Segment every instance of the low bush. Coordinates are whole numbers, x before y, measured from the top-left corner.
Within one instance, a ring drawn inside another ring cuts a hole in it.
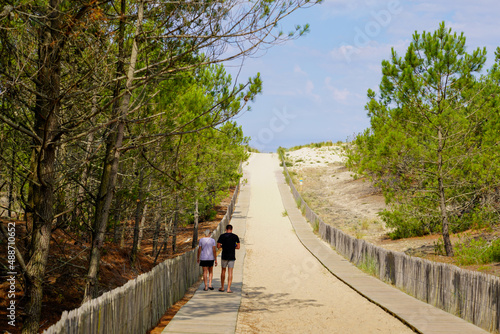
[[[429,221],[430,222],[425,222],[418,218],[412,219],[403,213],[397,210],[389,211],[388,209],[383,211],[378,214],[385,223],[388,228],[393,230],[387,235],[393,240],[397,239],[413,237],[426,235],[433,232],[439,232],[439,226],[436,226],[435,222]]]
[[[485,264],[493,262],[500,262],[500,239],[496,239],[492,241],[489,241],[481,237],[477,238],[473,238],[468,235],[464,237],[459,237],[459,242],[456,243],[455,248],[455,258],[458,265],[466,265]]]

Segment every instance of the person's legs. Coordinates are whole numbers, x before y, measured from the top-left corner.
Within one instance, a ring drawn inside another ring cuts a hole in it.
[[[228,293],[232,292],[231,287],[232,280],[233,276],[233,269],[232,267],[228,267],[228,278],[227,291]]]
[[[209,267],[208,268],[209,279],[209,283],[208,287],[211,289],[213,289],[212,285],[213,275],[213,266]]]
[[[221,289],[220,287],[219,291],[224,291],[224,286],[225,278],[226,268],[222,267],[224,268],[221,268]]]
[[[204,290],[208,290],[207,284],[208,274],[208,268],[210,267],[202,267],[203,269],[203,279],[205,287]]]

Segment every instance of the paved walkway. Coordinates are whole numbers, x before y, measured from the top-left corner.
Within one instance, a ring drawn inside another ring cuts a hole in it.
[[[304,246],[335,276],[354,289],[360,294],[401,320],[418,333],[487,333],[481,329],[457,317],[420,301],[364,273],[331,249],[331,247],[317,237],[296,206],[295,202],[282,174],[276,172],[276,179],[282,198],[283,204],[297,236]],[[242,247],[238,250],[233,282],[233,294],[216,291],[220,285],[220,267],[214,268],[214,291],[203,291],[203,282],[199,287],[192,299],[181,309],[162,333],[234,333],[241,300],[243,269],[245,253],[245,236],[247,216],[250,199],[250,183],[242,186],[239,197],[231,223],[234,227],[234,232],[240,236]],[[249,176],[245,174],[244,179]]]
[[[463,334],[488,333],[488,332],[462,319],[410,296],[398,289],[382,282],[378,279],[364,273],[343,257],[336,252],[325,242],[320,239],[314,234],[310,225],[302,215],[297,207],[289,187],[284,180],[284,176],[280,173],[277,177],[282,199],[293,227],[298,237],[305,247],[335,276],[372,302],[378,305],[401,320],[418,333],[431,334],[447,334],[458,333]]]
[[[213,333],[224,334],[235,333],[238,312],[241,301],[243,270],[244,260],[246,252],[244,239],[246,228],[246,222],[250,197],[250,188],[249,184],[242,184],[240,188],[240,192],[231,221],[233,228],[233,232],[239,236],[241,249],[236,250],[236,259],[233,275],[233,281],[231,289],[234,293],[221,292],[217,290],[220,288],[220,275],[221,271],[220,266],[221,261],[219,253],[218,261],[219,265],[214,268],[214,273],[213,284],[214,290],[204,291],[204,283],[202,282],[192,298],[186,303],[165,328],[161,333],[202,333],[209,334]],[[227,289],[227,271],[226,276],[225,288]]]

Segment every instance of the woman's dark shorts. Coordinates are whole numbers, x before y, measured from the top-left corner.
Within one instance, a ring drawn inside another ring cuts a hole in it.
[[[200,262],[200,266],[203,267],[213,267],[214,263],[214,260],[201,260]]]

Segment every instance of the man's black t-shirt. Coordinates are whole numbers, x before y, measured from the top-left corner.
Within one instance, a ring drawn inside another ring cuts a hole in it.
[[[220,243],[222,246],[222,250],[221,259],[224,260],[235,260],[235,254],[236,244],[240,242],[239,238],[236,234],[230,233],[225,233],[219,236],[217,243]]]

